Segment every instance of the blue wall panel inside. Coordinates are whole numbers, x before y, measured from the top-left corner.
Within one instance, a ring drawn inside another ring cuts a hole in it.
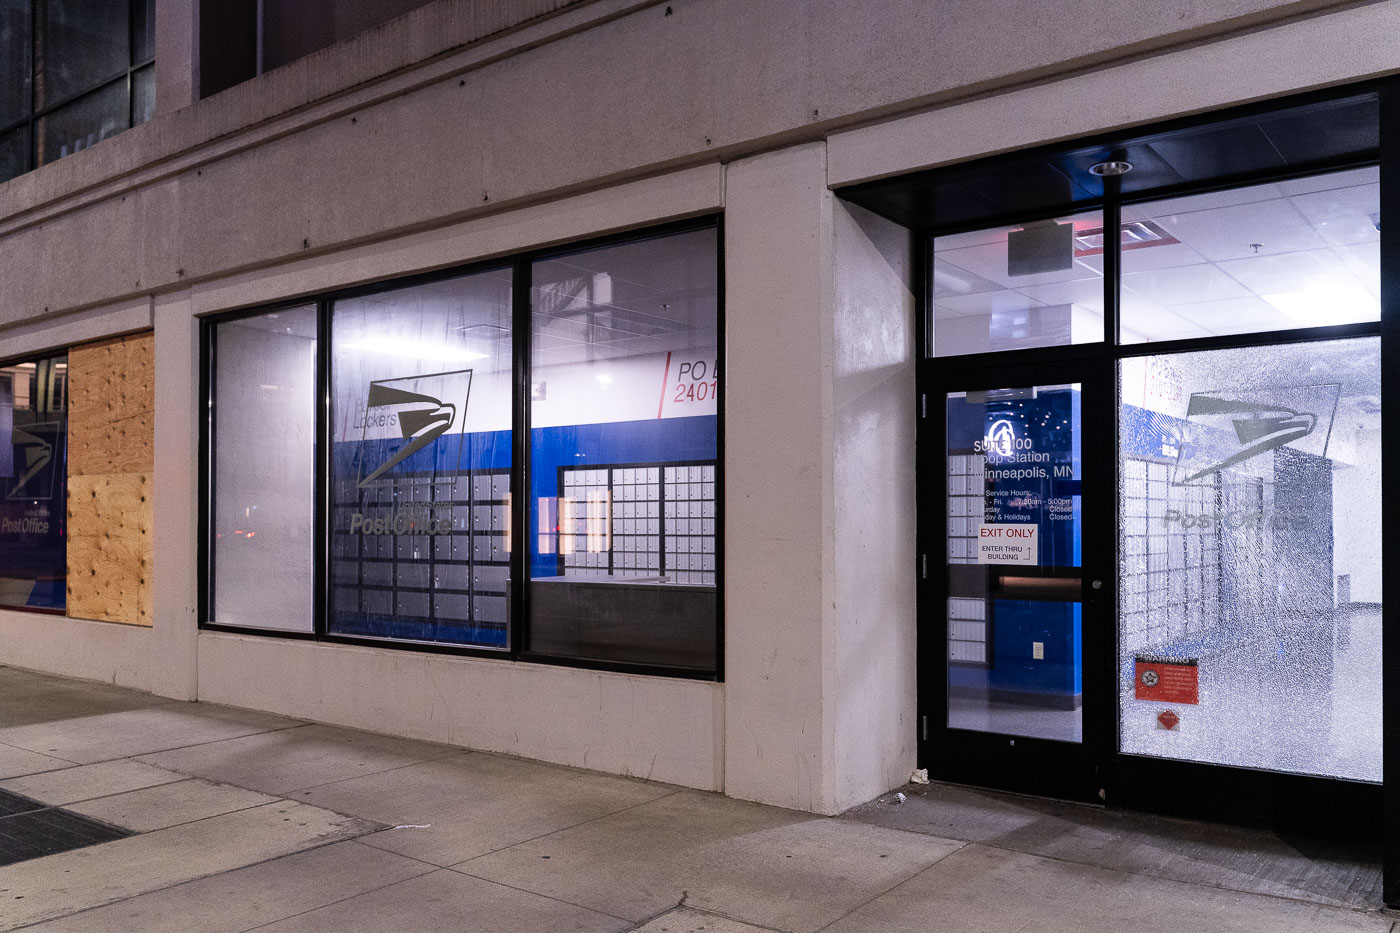
[[[529,541],[531,576],[552,576],[558,573],[556,554],[539,554],[538,518],[532,513],[540,499],[558,496],[558,469],[637,463],[660,463],[717,459],[717,416],[693,417],[538,428],[532,431],[529,534],[513,536],[515,541]],[[511,431],[443,435],[384,474],[385,479],[411,474],[449,477],[471,470],[506,470],[512,465]],[[336,611],[331,628],[345,633],[503,647],[506,633],[463,624],[387,618],[364,618],[360,613]],[[356,482],[390,458],[409,441],[399,438],[338,442],[333,451],[333,483]]]
[[[1082,392],[1067,388],[1041,389],[1032,396],[947,399],[948,454],[974,454],[979,441],[985,445],[997,424],[1010,423],[1017,447],[1008,453],[989,451],[986,464],[986,515],[974,515],[970,521],[994,524],[1034,524],[1038,529],[1038,565],[1043,568],[1076,568],[1082,566]],[[1004,700],[1016,696],[1031,704],[1072,705],[1082,692],[1082,605],[1074,601],[987,599],[988,666],[950,665],[948,676],[951,688],[975,691],[993,690]],[[986,573],[1018,575],[1017,565],[986,564]],[[1033,658],[1033,643],[1042,643],[1044,659]]]

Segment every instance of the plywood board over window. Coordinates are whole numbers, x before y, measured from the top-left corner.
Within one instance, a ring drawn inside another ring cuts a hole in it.
[[[151,596],[154,379],[153,374],[153,335],[147,333],[71,349],[69,359],[68,615],[78,618],[151,625]]]

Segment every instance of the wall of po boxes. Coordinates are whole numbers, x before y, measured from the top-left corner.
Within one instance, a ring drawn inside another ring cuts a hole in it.
[[[151,625],[152,512],[154,388],[153,334],[146,333],[73,348],[69,352],[67,563],[67,613],[70,617],[145,625]]]

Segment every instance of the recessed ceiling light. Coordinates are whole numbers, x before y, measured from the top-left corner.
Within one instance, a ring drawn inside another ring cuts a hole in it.
[[[1106,177],[1121,176],[1132,170],[1133,166],[1130,162],[1119,160],[1110,160],[1093,164],[1089,169],[1090,173],[1097,176]]]
[[[1298,291],[1261,295],[1260,297],[1291,320],[1302,326],[1324,326],[1375,321],[1380,319],[1380,307],[1374,296],[1363,286],[1322,283]]]

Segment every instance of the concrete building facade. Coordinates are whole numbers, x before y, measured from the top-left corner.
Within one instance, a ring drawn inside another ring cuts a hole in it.
[[[0,360],[20,360],[135,335],[150,338],[151,462],[98,475],[150,474],[149,617],[118,621],[0,609],[0,662],[207,701],[659,780],[832,815],[903,784],[920,761],[920,554],[916,465],[922,261],[915,232],[838,196],[837,189],[1275,99],[1378,81],[1400,71],[1400,3],[1258,0],[1011,3],[671,0],[434,0],[358,35],[210,94],[201,94],[201,59],[216,42],[196,0],[155,0],[155,115],[147,122],[0,185]],[[722,647],[713,677],[682,677],[200,628],[201,320],[698,218],[718,218],[722,260]]]

